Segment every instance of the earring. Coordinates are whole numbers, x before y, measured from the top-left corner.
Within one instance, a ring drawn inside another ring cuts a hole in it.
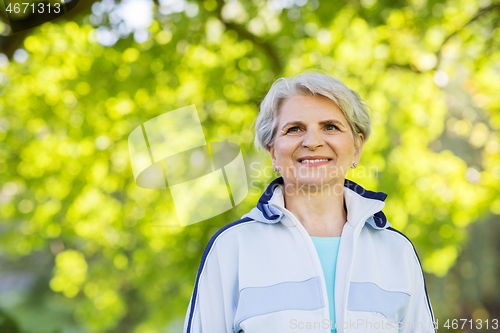
[[[357,167],[358,164],[355,162],[353,162],[353,168],[352,166],[353,169]]]
[[[273,166],[273,170],[274,172],[278,172],[278,171],[277,167]]]

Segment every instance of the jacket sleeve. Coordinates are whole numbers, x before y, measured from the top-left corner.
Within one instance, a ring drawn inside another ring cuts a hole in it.
[[[427,292],[423,273],[419,259],[413,245],[411,245],[411,250],[407,250],[411,277],[412,275],[412,291],[409,302],[403,320],[399,325],[399,333],[435,333],[436,331],[434,327],[435,322],[429,298]]]
[[[217,247],[213,238],[207,246],[204,252],[197,275],[195,284],[187,312],[184,325],[183,333],[233,333],[233,321],[236,304],[234,305],[235,293],[238,289],[236,279],[233,272],[238,271],[235,269],[226,269],[231,262],[224,250]]]

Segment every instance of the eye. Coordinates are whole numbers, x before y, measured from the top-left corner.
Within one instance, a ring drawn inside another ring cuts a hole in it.
[[[325,124],[325,129],[329,131],[338,130],[339,128],[335,125],[331,124],[327,124],[326,126]]]
[[[300,128],[297,126],[296,126],[289,128],[287,131],[287,133],[295,133],[300,131]]]

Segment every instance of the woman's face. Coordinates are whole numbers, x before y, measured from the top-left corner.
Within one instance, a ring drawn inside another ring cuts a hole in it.
[[[287,186],[315,185],[320,186],[328,184],[332,186],[339,185],[343,188],[345,177],[354,162],[358,163],[364,139],[361,133],[358,148],[356,150],[353,134],[345,117],[337,105],[328,98],[321,96],[300,96],[289,97],[282,103],[274,145],[268,149],[274,166],[278,168]]]

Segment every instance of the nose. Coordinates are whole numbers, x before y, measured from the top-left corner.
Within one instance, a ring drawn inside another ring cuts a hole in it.
[[[309,149],[310,150],[314,150],[318,148],[319,147],[323,146],[324,143],[322,137],[321,139],[321,134],[314,130],[308,130],[305,134],[303,138],[302,146]]]

